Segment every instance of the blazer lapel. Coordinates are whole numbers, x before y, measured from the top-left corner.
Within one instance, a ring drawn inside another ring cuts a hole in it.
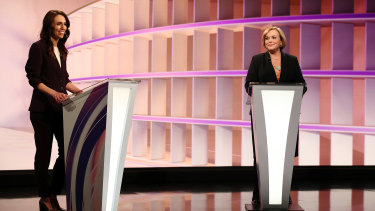
[[[279,82],[283,82],[285,77],[286,77],[287,73],[287,60],[286,55],[281,49],[281,72]]]
[[[272,80],[270,77],[270,82],[273,82],[278,83],[276,76],[276,74],[273,66],[271,60],[269,52],[267,51],[265,54],[265,61],[266,59],[265,64],[266,64],[265,67],[265,71],[267,71],[267,75],[268,75],[272,76]]]

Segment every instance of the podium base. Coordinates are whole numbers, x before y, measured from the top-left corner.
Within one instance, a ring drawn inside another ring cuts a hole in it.
[[[266,210],[273,211],[280,210],[284,210],[284,209],[274,209],[276,208],[263,209],[262,210],[261,205],[245,204],[245,207],[246,211],[255,211]],[[285,210],[291,211],[304,211],[304,209],[297,204],[295,202],[294,204],[290,204],[287,210],[286,208]]]

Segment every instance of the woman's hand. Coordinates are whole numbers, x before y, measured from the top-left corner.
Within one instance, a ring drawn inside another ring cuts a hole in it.
[[[61,103],[66,100],[67,96],[68,95],[60,92],[56,92],[52,95],[56,102],[60,104]]]
[[[78,94],[82,93],[83,91],[71,82],[70,82],[66,85],[66,89],[71,92],[77,95]]]
[[[77,95],[78,94],[82,93],[84,91],[80,89],[75,92],[73,93]]]

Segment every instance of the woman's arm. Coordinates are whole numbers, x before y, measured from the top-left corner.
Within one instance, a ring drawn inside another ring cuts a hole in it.
[[[61,103],[62,102],[66,99],[67,95],[64,93],[58,92],[50,88],[43,83],[39,83],[37,86],[37,89],[42,92],[48,95],[49,95],[54,98],[57,103]]]
[[[296,82],[299,83],[303,83],[305,84],[304,86],[303,93],[304,95],[307,90],[306,82],[305,81],[300,67],[297,57],[296,59]]]
[[[66,85],[66,89],[71,92],[75,94],[78,94],[82,92],[83,91],[71,82],[68,82]]]
[[[245,89],[249,96],[250,95],[251,97],[252,93],[252,90],[250,85],[250,82],[257,82],[258,80],[258,76],[257,67],[254,56],[253,56],[251,61],[250,66],[248,70],[245,82]]]

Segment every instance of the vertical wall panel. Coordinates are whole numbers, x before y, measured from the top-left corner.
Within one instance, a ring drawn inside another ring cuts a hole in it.
[[[156,27],[168,25],[168,0],[153,0],[153,4],[152,23],[152,27]]]
[[[353,68],[353,24],[345,23],[334,23],[336,22],[332,23],[332,43],[333,41],[332,47],[333,45],[332,54],[332,69],[337,70],[352,70]]]
[[[366,79],[365,86],[365,125],[367,126],[371,126],[371,127],[375,126],[375,91],[374,93],[375,87],[375,79]],[[375,155],[374,151],[375,147],[375,135],[365,135],[364,140],[364,165],[375,165]]]
[[[193,98],[192,113],[192,117],[195,118],[208,118],[209,116],[209,97],[210,99],[209,90],[209,79],[205,78],[193,78]]]
[[[308,24],[302,23],[304,24],[300,24],[300,59],[299,57],[301,69],[305,70],[307,69],[311,69],[315,70],[320,69],[320,42],[321,44],[320,35],[320,25]]]
[[[135,100],[133,113],[136,115],[148,115],[149,97],[148,98],[149,88],[149,84],[148,80],[144,80],[144,78],[138,85],[136,93],[136,97]]]
[[[333,44],[332,55],[332,70],[353,70],[353,24],[339,23],[332,23],[332,40]],[[352,119],[353,101],[352,103],[353,97],[352,95],[353,91],[353,83],[352,79],[332,78],[332,100],[331,123],[334,124],[338,124],[351,125],[353,121]],[[353,157],[353,136],[349,134],[331,133],[331,165],[352,165]]]
[[[188,21],[188,0],[180,0],[176,1],[174,0],[173,3],[173,12],[172,23],[175,24],[180,24],[187,23]]]
[[[72,69],[68,69],[68,72],[71,78],[79,78],[81,75],[81,51],[76,51],[69,55],[71,56],[69,66],[73,67]]]
[[[81,77],[91,77],[92,75],[91,70],[92,72],[92,60],[91,62],[92,56],[91,49],[82,49],[81,52],[81,73]]]
[[[119,32],[126,32],[133,31],[134,29],[134,0],[119,0]]]
[[[117,34],[119,33],[119,8],[118,4],[110,3],[111,2],[106,2],[105,5],[105,35],[107,36]]]
[[[105,51],[103,46],[99,46],[99,45],[92,48],[92,72],[93,76],[103,76],[105,73]]]
[[[244,0],[244,12],[243,17],[245,18],[256,17],[260,17],[261,15],[261,0]]]
[[[302,0],[301,0],[300,12],[302,15],[309,14],[320,14],[321,12],[321,1]]]
[[[262,33],[260,29],[248,27],[245,26],[244,29],[243,41],[244,45],[243,50],[243,69],[246,70],[249,68],[251,62],[252,56],[253,56],[261,52],[260,45],[261,47],[261,33]]]
[[[119,74],[129,74],[133,73],[133,45],[132,41],[128,40],[119,40]]]
[[[78,14],[73,15],[75,16],[69,17],[71,23],[71,27],[70,32],[71,30],[70,39],[72,39],[72,44],[74,45],[78,44],[82,42],[82,36],[81,32],[82,30],[81,25],[82,27],[82,21],[81,16],[82,15]]]
[[[192,164],[193,166],[202,165],[206,165],[208,162],[208,126],[206,125],[192,125],[192,152],[191,150],[192,158]]]
[[[147,155],[147,146],[148,122],[138,121],[132,121],[132,156],[136,157],[145,156]]]
[[[302,166],[319,166],[320,162],[320,152],[319,154],[320,148],[320,136],[319,132],[300,131],[299,134],[299,165]]]
[[[217,9],[218,13],[217,14],[217,19],[221,20],[228,19],[233,19],[233,0],[218,0]]]
[[[171,108],[171,116],[175,116],[186,117],[187,115],[187,103],[188,105],[187,98],[187,79],[183,78],[175,78],[173,79],[172,80],[172,87],[171,92],[172,98],[171,103],[172,101]]]
[[[364,165],[370,165],[374,166],[375,164],[375,155],[374,151],[375,147],[375,135],[365,135],[364,140]]]
[[[350,166],[354,163],[352,163],[353,159],[353,137],[351,134],[335,133],[331,133],[331,162],[330,164],[334,166],[337,165]]]
[[[87,41],[92,40],[92,13],[91,9],[87,9],[87,11],[81,13],[82,23],[81,27],[82,37],[82,42],[86,42]]]
[[[133,40],[133,73],[142,73],[149,72],[149,57],[148,59],[149,51],[149,40],[145,38],[141,37],[134,37]]]
[[[105,71],[106,75],[118,75],[119,73],[118,69],[119,59],[118,42],[113,42],[109,43],[106,43],[105,46]]]
[[[244,42],[243,44],[244,38],[243,40],[244,33],[242,32],[234,32],[233,41],[233,50],[234,48],[233,57],[233,69],[235,70],[239,70],[243,69],[243,52]]]
[[[104,7],[93,7],[92,10],[92,22],[95,27],[92,28],[92,37],[93,39],[97,39],[105,36],[105,11]]]
[[[333,13],[353,13],[354,9],[354,0],[332,0],[333,9]]]
[[[373,22],[366,22],[365,25],[365,42],[366,48],[365,46],[366,53],[365,51],[366,59],[365,66],[366,70],[375,70],[375,60],[373,59],[375,56],[375,42],[372,41],[372,40],[375,36],[375,23]]]
[[[173,32],[172,37],[172,71],[186,71],[188,68],[188,38],[185,34],[181,34],[177,32]]]
[[[310,78],[306,78],[305,76],[305,80],[307,84],[308,90],[303,97],[302,101],[301,112],[300,121],[304,123],[312,123],[319,124],[320,122],[320,91],[321,93],[320,84],[320,79]]]
[[[232,127],[215,126],[215,165],[218,166],[232,166]]]
[[[166,112],[167,104],[167,84],[165,79],[151,79],[151,115],[165,116],[167,111]]]
[[[279,26],[283,31],[286,37],[287,43],[286,47],[282,50],[285,51],[283,52],[290,53],[289,51],[291,43],[290,40],[291,40],[290,36],[291,38],[290,28],[287,26]],[[298,54],[294,55],[297,56],[298,56]]]
[[[353,88],[353,84],[352,79],[333,78],[335,79],[332,79],[332,111],[331,116],[332,114],[331,120],[332,124],[336,124],[351,125],[353,121],[352,122],[353,99],[352,92]]]
[[[369,78],[365,80],[365,123],[366,126],[375,126],[375,90],[375,79],[371,79]]]
[[[149,0],[137,0],[135,1],[134,2],[134,30],[145,29],[150,27],[150,5]]]
[[[210,21],[210,0],[195,0],[194,3],[194,22]]]
[[[271,16],[282,16],[289,15],[290,13],[290,0],[271,0]]]
[[[207,32],[195,30],[194,32],[193,41],[193,70],[209,70],[210,64],[209,66],[210,50],[210,34]]]
[[[366,11],[367,13],[374,12],[375,12],[375,2],[370,0],[366,0]]]
[[[153,160],[158,159],[162,159],[165,157],[166,147],[166,123],[155,122],[151,122],[150,142],[150,159]]]
[[[253,166],[253,154],[252,139],[251,128],[243,127],[241,129],[241,166]]]
[[[152,72],[166,72],[167,70],[167,57],[168,53],[167,44],[167,39],[165,36],[157,34],[153,34],[152,37],[152,64],[151,66]]]
[[[221,77],[217,77],[216,84],[217,89],[216,108],[216,118],[219,119],[232,119],[233,109],[233,79],[231,78]]]
[[[233,48],[234,42],[234,32],[231,30],[226,29],[218,28],[217,37],[217,52],[216,50],[217,56],[217,65],[216,65],[218,70],[229,70],[233,69],[233,65],[234,57],[233,58],[234,50],[234,46]]]
[[[173,162],[181,162],[185,161],[186,153],[186,125],[184,124],[171,124],[171,144],[170,148],[171,154],[170,161]]]

